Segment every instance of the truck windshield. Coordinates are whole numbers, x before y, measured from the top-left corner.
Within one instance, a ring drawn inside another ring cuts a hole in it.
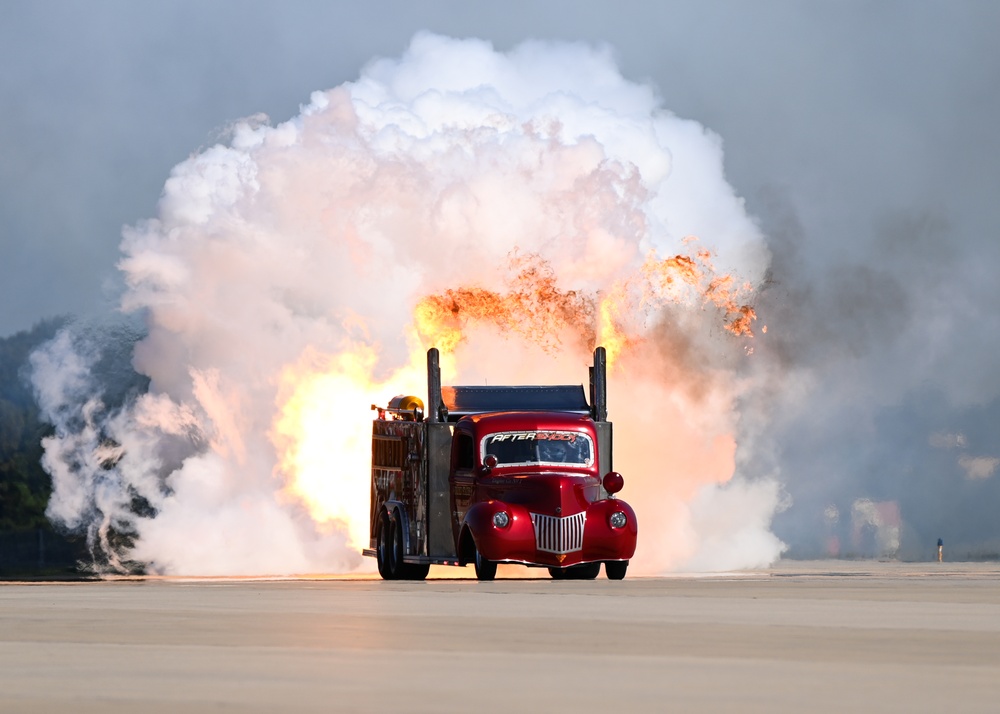
[[[519,431],[515,432],[500,432],[486,435],[482,440],[482,458],[493,454],[500,466],[542,464],[592,466],[594,452],[592,442],[588,435],[576,432],[558,431]]]

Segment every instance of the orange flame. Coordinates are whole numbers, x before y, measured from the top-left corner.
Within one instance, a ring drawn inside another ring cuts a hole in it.
[[[423,369],[411,363],[382,381],[373,377],[378,355],[367,345],[354,345],[335,357],[325,356],[309,350],[298,363],[285,369],[280,378],[279,398],[280,410],[270,434],[280,456],[276,469],[285,482],[284,494],[305,504],[314,521],[346,531],[350,544],[357,549],[369,546],[369,487],[372,402],[388,402],[388,397],[401,391],[416,393],[423,389]]]
[[[521,256],[515,253],[512,257],[511,270],[516,271],[509,283],[509,291],[505,294],[477,287],[463,287],[447,290],[442,294],[425,296],[415,307],[415,321],[417,330],[425,344],[436,346],[444,352],[451,352],[464,340],[464,327],[470,323],[487,323],[514,332],[547,349],[556,348],[560,343],[559,335],[568,327],[580,324],[592,324],[594,319],[594,299],[576,291],[557,288],[557,279],[549,263],[536,255]]]
[[[423,343],[450,352],[463,342],[467,326],[483,323],[516,333],[549,351],[561,345],[563,336],[572,334],[590,349],[599,343],[607,348],[609,364],[613,364],[618,356],[641,343],[641,327],[633,323],[637,318],[668,303],[681,303],[694,298],[715,306],[722,314],[724,328],[736,336],[753,337],[752,322],[757,319],[753,307],[742,301],[752,290],[748,283],[736,289],[732,275],[715,275],[710,252],[703,249],[692,255],[681,254],[661,259],[651,252],[634,276],[614,284],[608,292],[589,294],[581,291],[561,289],[550,263],[536,254],[513,256],[511,268],[514,273],[504,293],[477,287],[460,287],[424,297],[415,307],[415,325]]]

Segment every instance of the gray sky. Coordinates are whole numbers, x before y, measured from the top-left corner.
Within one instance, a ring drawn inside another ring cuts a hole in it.
[[[920,541],[949,521],[934,506],[951,493],[950,513],[983,527],[959,538],[981,543],[1000,536],[989,530],[1000,475],[981,475],[1000,453],[996,424],[1000,414],[999,305],[1000,228],[1000,43],[1000,4],[991,1],[665,2],[194,2],[6,0],[0,15],[0,335],[12,334],[47,316],[106,312],[117,297],[115,265],[122,226],[152,216],[170,167],[216,139],[230,121],[262,111],[278,122],[293,116],[310,93],[352,80],[373,56],[398,56],[418,29],[491,40],[502,51],[528,38],[598,41],[613,46],[625,77],[655,84],[668,110],[700,122],[723,137],[728,178],[760,221],[775,255],[773,281],[759,307],[773,331],[760,348],[779,379],[800,378],[810,385],[805,401],[786,389],[765,406],[777,414],[772,464],[755,451],[753,468],[779,470],[797,506],[776,527],[784,538],[815,521],[826,505],[837,505],[845,519],[854,498],[899,500]],[[920,483],[925,499],[907,503],[908,482]]]
[[[654,82],[672,112],[701,122],[724,138],[729,178],[755,211],[764,192],[793,208],[808,237],[810,262],[866,251],[873,225],[915,208],[949,217],[966,242],[987,244],[996,257],[990,229],[997,225],[998,148],[992,133],[998,124],[1000,54],[994,41],[1000,8],[991,2],[608,2],[486,3],[172,2],[168,3],[7,1],[0,30],[0,256],[0,334],[9,334],[51,314],[91,310],[109,297],[121,227],[151,215],[170,167],[213,140],[231,120],[263,111],[277,122],[293,116],[310,93],[357,77],[360,66],[376,55],[399,55],[417,29],[490,39],[502,50],[528,37],[605,41],[616,49],[625,76]]]

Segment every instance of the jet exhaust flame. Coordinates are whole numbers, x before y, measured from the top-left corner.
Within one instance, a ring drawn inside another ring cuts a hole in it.
[[[423,344],[435,345],[452,352],[463,340],[463,325],[484,322],[512,332],[550,352],[561,346],[559,335],[574,329],[580,346],[589,351],[599,344],[606,346],[611,364],[623,350],[637,348],[639,327],[626,325],[626,315],[653,313],[665,303],[686,301],[685,291],[701,296],[703,302],[710,302],[723,313],[724,328],[738,336],[753,337],[752,322],[757,318],[753,307],[738,301],[739,293],[733,289],[733,279],[730,275],[714,276],[709,252],[701,249],[695,256],[679,255],[660,260],[653,254],[648,256],[636,275],[613,285],[607,295],[560,289],[556,275],[550,263],[537,255],[511,255],[510,269],[513,274],[506,293],[475,287],[450,288],[441,293],[423,297],[416,306],[415,323]],[[744,295],[752,294],[752,287],[747,283],[741,288]]]
[[[766,565],[783,547],[768,528],[781,496],[775,481],[736,475],[737,401],[754,319],[753,296],[769,261],[763,238],[724,179],[719,141],[703,128],[665,112],[651,88],[624,80],[606,48],[532,41],[503,54],[482,42],[419,34],[402,58],[373,61],[356,82],[315,94],[299,116],[276,126],[252,120],[236,125],[230,144],[211,147],[175,167],[165,186],[157,217],[125,230],[120,267],[128,285],[121,305],[146,323],[131,362],[150,384],[119,408],[111,408],[93,347],[68,332],[34,355],[34,382],[55,434],[46,441],[45,465],[54,478],[49,517],[63,527],[89,532],[98,567],[196,575],[344,572],[372,566],[358,555],[367,541],[371,406],[400,393],[423,394],[425,348],[439,346],[445,383],[563,383],[585,380],[590,349],[603,343],[615,368],[609,403],[616,428],[615,468],[626,475],[625,495],[636,508],[643,533],[631,573]]]

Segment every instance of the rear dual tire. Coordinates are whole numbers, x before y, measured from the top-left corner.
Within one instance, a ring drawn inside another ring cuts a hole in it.
[[[380,517],[376,531],[376,558],[379,575],[386,580],[393,580],[398,578],[395,557],[395,537],[392,522],[384,512]]]
[[[404,562],[405,547],[403,540],[403,531],[397,518],[390,518],[387,514],[383,514],[380,519],[376,537],[376,559],[380,576],[386,580],[423,580],[428,576],[430,564],[417,564]]]
[[[429,572],[430,564],[402,563],[401,566],[403,571],[399,579],[419,581],[425,580]]]

